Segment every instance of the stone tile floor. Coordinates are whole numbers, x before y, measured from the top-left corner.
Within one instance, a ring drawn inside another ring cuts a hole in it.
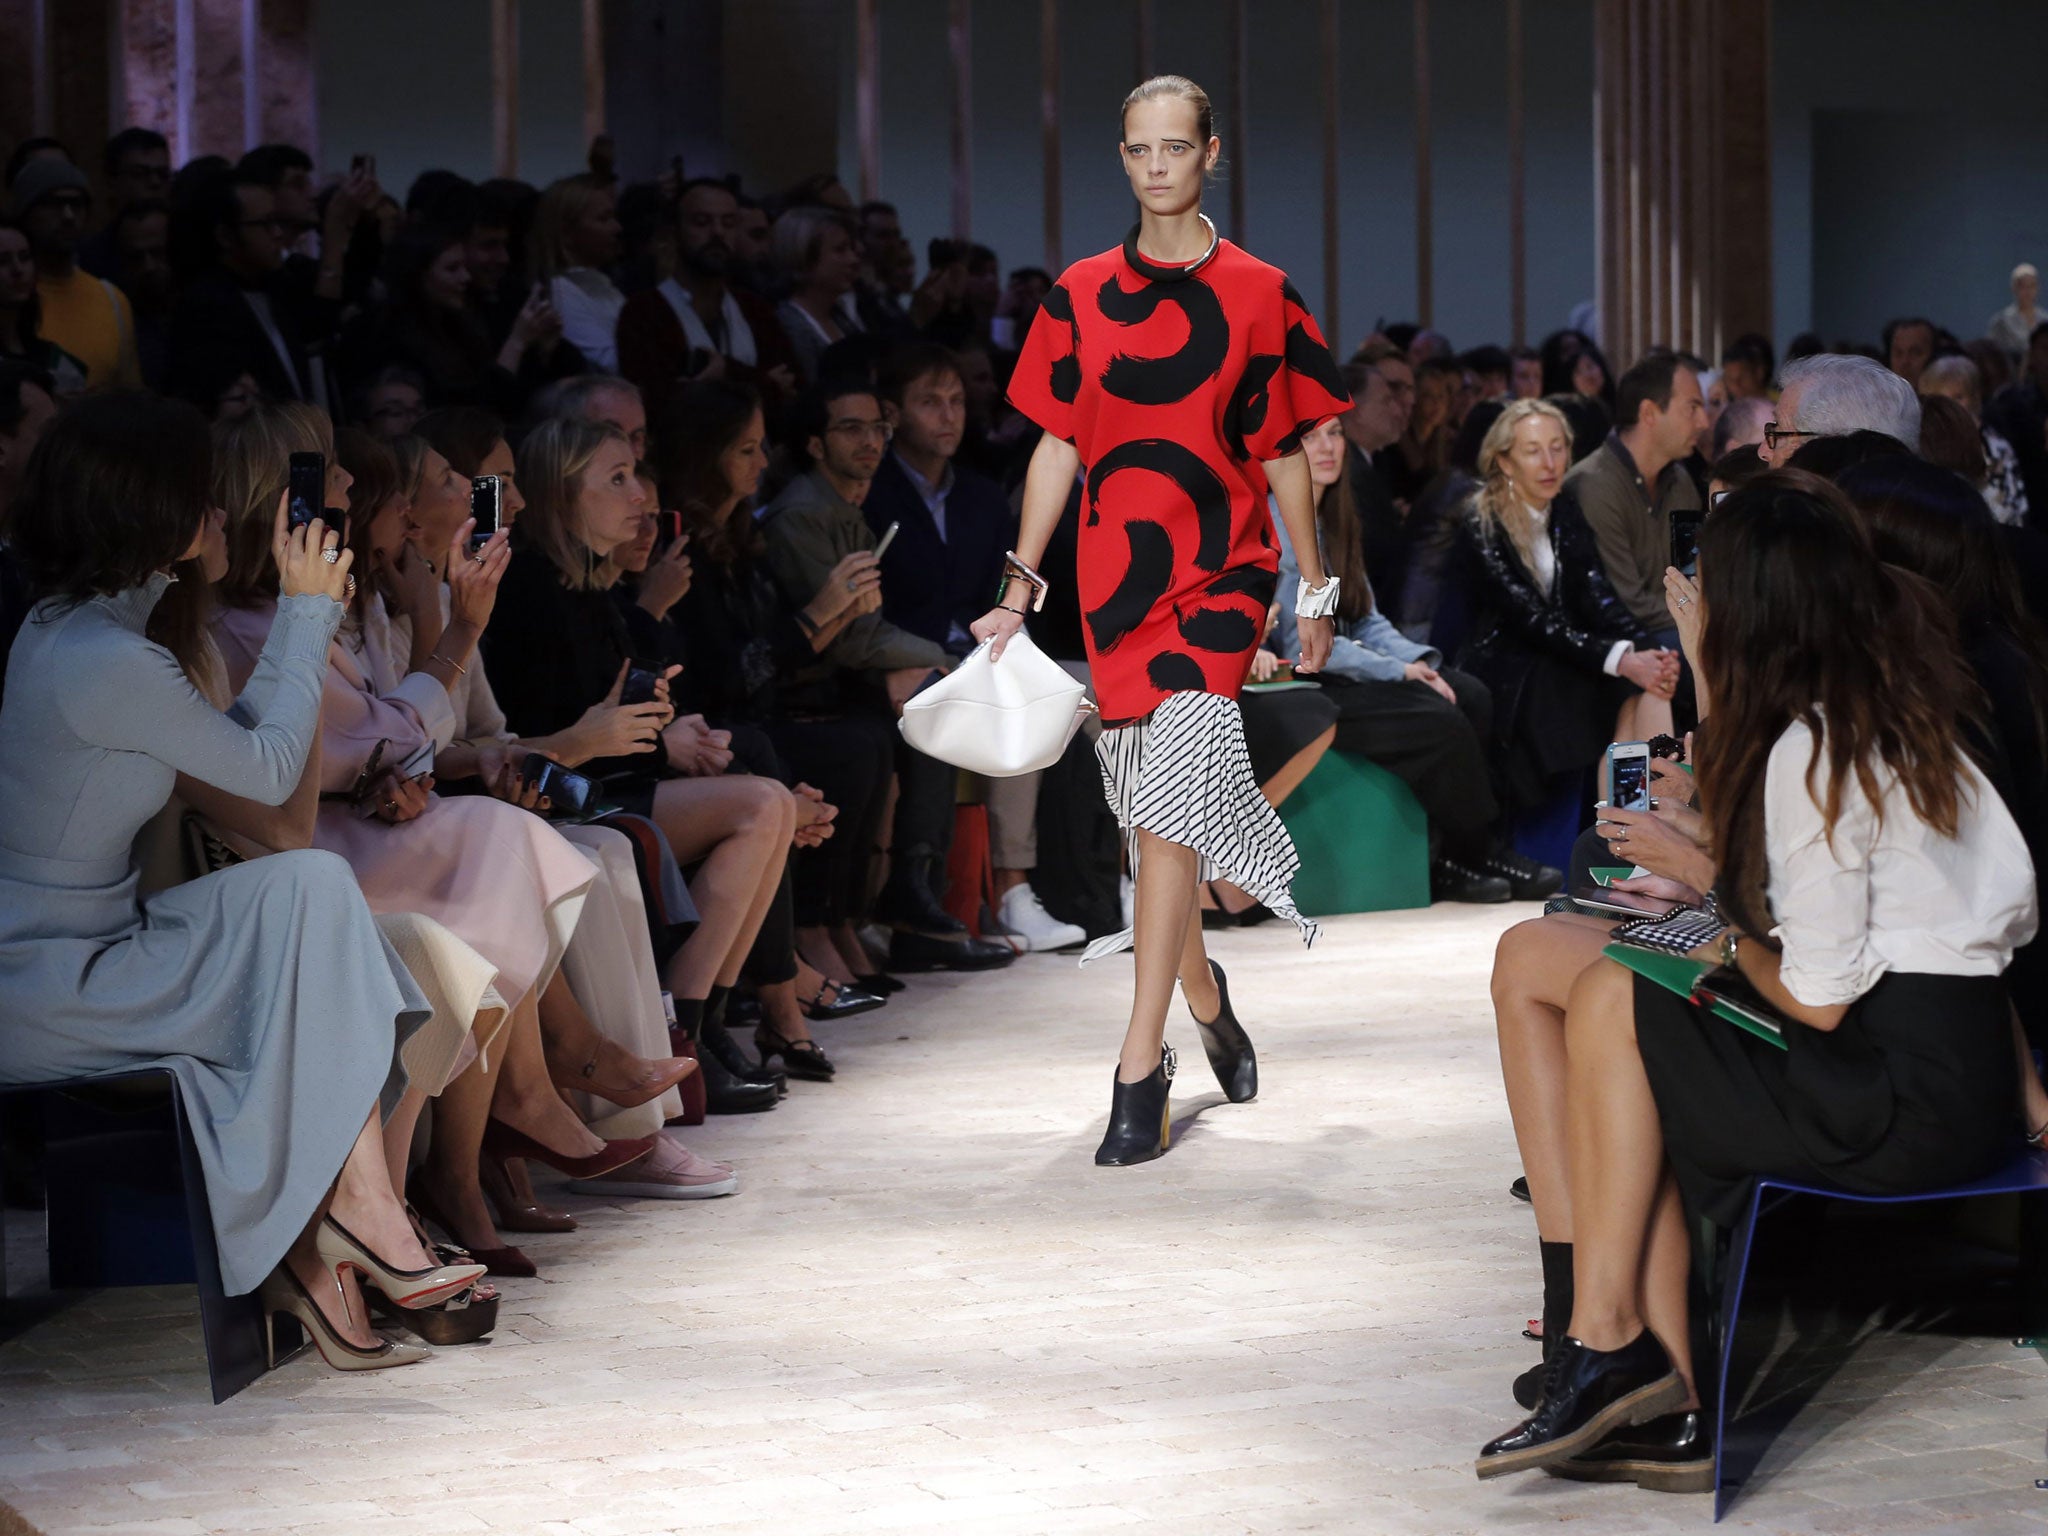
[[[209,1405],[188,1292],[169,1289],[93,1294],[0,1346],[0,1494],[53,1536],[227,1533],[631,1536],[675,1531],[1065,1533],[1167,1525],[1185,1532],[1487,1533],[1560,1524],[1585,1533],[1700,1530],[1711,1502],[1526,1477],[1481,1486],[1469,1468],[1476,1446],[1517,1417],[1506,1384],[1534,1355],[1517,1331],[1538,1305],[1532,1220],[1504,1191],[1517,1166],[1498,1078],[1485,985],[1493,936],[1529,909],[1439,909],[1333,920],[1309,955],[1275,924],[1216,942],[1262,1056],[1265,1092],[1253,1106],[1223,1104],[1183,1015],[1171,1029],[1183,1055],[1181,1142],[1168,1159],[1122,1172],[1092,1168],[1129,982],[1127,960],[1078,972],[1069,958],[1033,957],[994,977],[924,979],[886,1012],[835,1027],[836,1085],[798,1084],[776,1114],[719,1120],[684,1135],[744,1170],[740,1197],[693,1206],[577,1204],[588,1219],[577,1235],[523,1239],[545,1274],[510,1283],[496,1340],[393,1374],[343,1378],[302,1357],[220,1408]],[[2003,1340],[1878,1331],[1863,1340],[1781,1438],[1730,1525],[1765,1532],[2038,1532],[2046,1527],[2048,1367]],[[15,1213],[14,1260],[33,1244],[28,1217]]]

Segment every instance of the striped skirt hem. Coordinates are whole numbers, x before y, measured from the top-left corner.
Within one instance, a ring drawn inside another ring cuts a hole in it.
[[[1137,830],[1197,850],[1203,880],[1225,879],[1248,892],[1278,915],[1295,923],[1306,945],[1314,943],[1318,925],[1297,910],[1289,888],[1301,861],[1286,828],[1260,791],[1250,763],[1239,706],[1234,698],[1192,690],[1172,693],[1141,721],[1103,730],[1096,744],[1107,801],[1126,839],[1134,879],[1139,859]],[[1080,958],[1083,965],[1131,947],[1135,937],[1129,928],[1091,943]]]

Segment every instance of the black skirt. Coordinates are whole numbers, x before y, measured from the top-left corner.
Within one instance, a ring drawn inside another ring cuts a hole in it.
[[[1255,780],[1262,786],[1276,776],[1287,763],[1337,722],[1339,710],[1320,687],[1271,691],[1244,691],[1239,698],[1248,752]]]
[[[1756,1178],[1771,1177],[1863,1194],[1902,1194],[1965,1182],[1993,1169],[2014,1151],[2015,1065],[2007,997],[2001,978],[1895,973],[1884,975],[1831,1032],[1792,1025],[1783,1051],[1640,976],[1634,990],[1637,1041],[1662,1122],[1667,1155],[1690,1206],[1725,1227],[1741,1221]]]

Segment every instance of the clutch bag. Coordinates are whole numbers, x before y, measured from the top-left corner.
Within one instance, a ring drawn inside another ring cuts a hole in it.
[[[1085,687],[1047,656],[1021,630],[1010,639],[999,662],[990,658],[990,643],[984,642],[949,674],[912,697],[904,707],[899,729],[910,745],[929,756],[985,776],[1009,777],[1048,768],[1058,761],[1093,706],[1085,702]]]

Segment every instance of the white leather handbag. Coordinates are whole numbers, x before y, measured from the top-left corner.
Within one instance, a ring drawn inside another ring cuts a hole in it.
[[[1008,777],[1047,768],[1057,762],[1093,706],[1084,700],[1085,687],[1049,658],[1021,630],[1010,639],[999,662],[990,658],[990,643],[984,642],[949,674],[912,697],[905,705],[899,726],[905,739],[920,752],[970,771],[993,777]]]

